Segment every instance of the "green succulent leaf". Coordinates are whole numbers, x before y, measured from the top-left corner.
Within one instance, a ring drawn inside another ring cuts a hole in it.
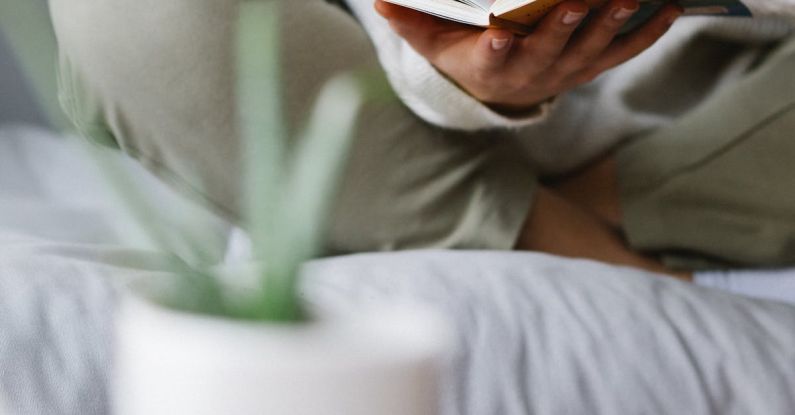
[[[260,294],[253,303],[248,297],[230,298],[208,260],[212,257],[201,242],[203,236],[200,218],[185,217],[186,226],[175,227],[163,222],[156,206],[107,149],[85,146],[133,223],[151,246],[176,258],[177,282],[185,288],[168,303],[190,311],[240,318],[287,322],[305,320],[297,287],[301,264],[317,255],[325,235],[327,217],[351,143],[357,114],[363,100],[363,82],[350,75],[336,77],[324,87],[314,108],[308,125],[299,138],[297,148],[288,157],[279,60],[280,0],[244,0],[239,5],[239,17],[236,41],[239,129],[243,144],[245,208],[243,217],[252,240],[254,261],[264,264],[255,271],[260,282]],[[0,0],[0,27],[8,36],[53,125],[66,130],[63,114],[58,107],[55,71],[57,48],[46,6],[32,1]]]
[[[260,258],[265,256],[271,243],[270,235],[281,195],[286,154],[286,131],[283,124],[279,58],[279,3],[275,1],[249,0],[240,3],[237,44],[237,89],[240,130],[243,143],[243,160],[245,168],[245,219],[255,249],[254,256]]]

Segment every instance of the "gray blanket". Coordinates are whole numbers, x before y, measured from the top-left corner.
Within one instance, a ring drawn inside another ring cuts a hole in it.
[[[414,302],[433,307],[449,318],[456,334],[455,351],[450,357],[442,398],[444,415],[597,414],[792,414],[795,404],[795,306],[740,297],[625,268],[527,253],[431,251],[364,255],[318,261],[308,266],[303,286],[308,301],[332,310],[353,310],[373,303]],[[0,400],[12,414],[108,414],[107,383],[110,375],[113,316],[118,290],[128,280],[169,271],[170,258],[148,249],[121,241],[115,208],[103,201],[95,176],[72,147],[39,132],[20,129],[0,131]],[[226,232],[223,223],[207,222],[219,234]]]

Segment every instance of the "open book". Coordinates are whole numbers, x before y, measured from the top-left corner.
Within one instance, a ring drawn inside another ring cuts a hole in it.
[[[391,3],[410,8],[445,19],[481,27],[500,27],[521,33],[528,33],[532,26],[563,0],[384,0]],[[712,15],[751,16],[750,10],[739,0],[682,0],[678,2],[685,10],[685,15]],[[626,25],[623,31],[630,30],[650,17],[654,12],[665,4],[665,0],[640,0],[641,8]],[[602,4],[607,0],[585,0],[594,9]]]

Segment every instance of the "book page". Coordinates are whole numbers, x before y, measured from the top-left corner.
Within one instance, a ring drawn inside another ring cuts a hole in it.
[[[442,18],[466,24],[485,27],[489,25],[489,13],[477,6],[467,4],[461,1],[455,0],[384,0],[390,3],[413,9]],[[488,0],[476,0],[479,1],[490,1]]]
[[[492,5],[498,0],[458,0],[458,1],[469,4],[473,6],[481,9],[485,11],[487,11],[491,10]]]

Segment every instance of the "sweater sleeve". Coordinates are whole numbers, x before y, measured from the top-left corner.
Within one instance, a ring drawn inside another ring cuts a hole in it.
[[[347,0],[348,5],[370,36],[376,48],[380,60],[394,89],[406,105],[419,116],[430,123],[444,127],[462,130],[476,130],[503,127],[523,127],[544,120],[554,105],[552,101],[539,105],[536,110],[521,117],[508,117],[497,113],[462,90],[435,69],[425,58],[420,55],[405,41],[392,31],[386,20],[379,16],[374,9],[374,0]]]
[[[752,12],[756,16],[762,16],[779,18],[788,20],[790,24],[795,24],[795,0],[743,0],[743,2]]]

